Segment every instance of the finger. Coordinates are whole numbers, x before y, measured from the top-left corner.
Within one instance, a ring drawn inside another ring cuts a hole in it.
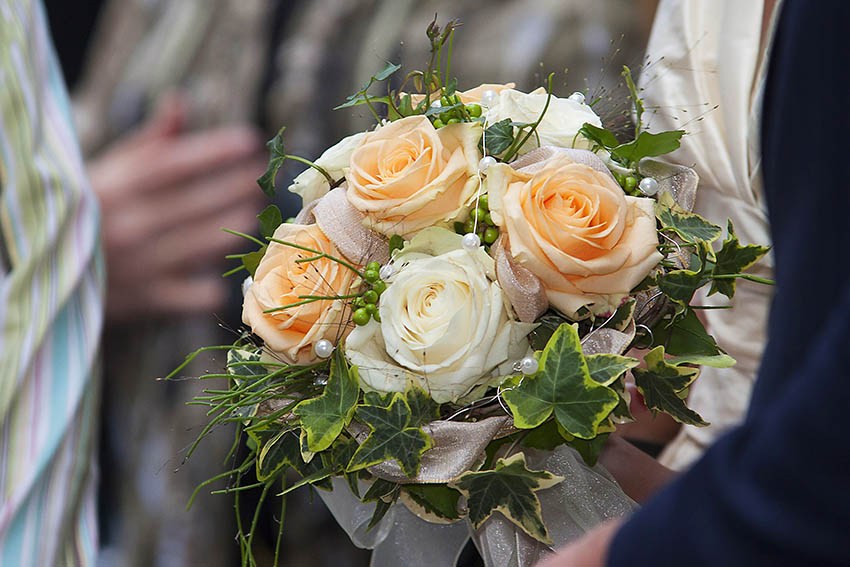
[[[183,128],[188,112],[188,105],[183,95],[178,92],[174,92],[161,96],[154,113],[142,127],[133,137],[139,142],[177,135]]]
[[[136,167],[124,169],[125,183],[132,187],[132,193],[136,195],[170,189],[174,185],[212,173],[234,162],[243,161],[257,155],[262,147],[260,137],[254,129],[246,126],[229,126],[167,139],[161,143],[154,143],[142,146],[134,157]]]
[[[240,204],[259,210],[263,198],[254,181],[264,165],[259,161],[253,160],[227,169],[218,175],[206,177],[183,186],[175,186],[173,191],[148,196],[148,198],[118,203],[104,217],[104,236],[107,242],[107,250],[119,253],[136,247],[140,243],[177,225],[193,227]],[[251,226],[248,230],[254,230],[256,226]]]

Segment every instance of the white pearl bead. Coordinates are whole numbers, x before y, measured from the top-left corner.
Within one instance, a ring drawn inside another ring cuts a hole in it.
[[[321,358],[326,358],[330,357],[333,352],[334,348],[333,344],[327,339],[323,339],[316,342],[314,346],[314,350],[317,356]]]
[[[483,106],[490,107],[494,106],[498,99],[498,93],[494,90],[488,89],[482,92],[481,99],[481,103]]]
[[[379,276],[381,280],[386,280],[390,279],[393,275],[395,271],[394,266],[390,264],[386,264],[380,268],[379,272]]]
[[[654,196],[658,192],[659,186],[658,182],[654,178],[646,177],[641,180],[639,184],[639,190],[645,195],[650,196]]]
[[[479,248],[481,243],[480,238],[476,233],[466,233],[462,238],[462,247],[466,250],[471,252]]]
[[[433,108],[440,108],[442,105],[440,100],[438,99],[432,102],[430,106]]]
[[[242,283],[241,288],[243,295],[243,297],[247,295],[247,293],[253,282],[252,276],[248,276]]]
[[[495,158],[491,156],[485,156],[479,161],[478,168],[480,172],[484,172],[491,166],[496,164],[497,162]]]
[[[520,370],[523,375],[532,375],[537,373],[539,369],[539,364],[538,360],[532,357],[524,357],[520,362]]]
[[[568,98],[570,100],[580,104],[584,104],[585,102],[585,97],[583,93],[577,91],[577,92],[572,93]]]

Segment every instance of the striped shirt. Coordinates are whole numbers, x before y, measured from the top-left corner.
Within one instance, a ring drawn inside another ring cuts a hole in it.
[[[0,567],[94,565],[97,542],[95,503],[97,414],[98,408],[97,355],[103,315],[103,269],[98,240],[98,209],[89,187],[71,123],[66,92],[50,43],[40,0],[0,0]]]

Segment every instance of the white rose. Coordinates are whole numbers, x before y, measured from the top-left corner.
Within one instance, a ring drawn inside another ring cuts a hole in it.
[[[588,105],[552,96],[547,111],[536,130],[537,136],[532,135],[520,150],[520,155],[538,147],[537,135],[541,146],[552,146],[568,148],[590,149],[589,143],[583,136],[575,137],[578,131],[585,122],[601,128],[601,120]],[[533,123],[537,121],[546,104],[547,94],[544,89],[540,88],[528,94],[512,89],[500,91],[497,103],[489,110],[487,122],[490,125],[508,118],[515,122]]]
[[[349,166],[350,156],[367,132],[361,132],[347,137],[325,151],[314,163],[326,170],[333,179],[337,180],[343,177],[345,168]],[[319,171],[312,167],[308,167],[305,171],[298,175],[288,189],[290,192],[301,195],[303,206],[314,200],[322,197],[329,192],[330,186],[326,179]]]
[[[496,281],[493,259],[481,248],[471,253],[462,248],[460,236],[441,228],[432,227],[419,232],[394,259],[397,270],[380,300],[379,309],[381,323],[374,321],[353,330],[346,340],[346,354],[351,364],[357,365],[362,386],[381,392],[404,391],[410,381],[417,382],[437,403],[454,402],[476,386],[487,382],[495,368],[507,360],[521,358],[529,347],[525,336],[536,326],[515,321],[501,289]]]

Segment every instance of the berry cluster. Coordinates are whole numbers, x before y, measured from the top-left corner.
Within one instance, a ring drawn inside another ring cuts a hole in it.
[[[379,271],[381,267],[378,262],[370,262],[365,267],[363,274],[363,280],[372,287],[353,301],[355,309],[352,315],[352,319],[356,325],[362,326],[368,324],[371,318],[377,322],[381,322],[377,306],[378,301],[381,295],[387,289],[387,284],[381,279]]]
[[[457,94],[451,96],[443,95],[439,101],[435,101],[432,105],[434,106],[447,108],[447,110],[431,116],[434,127],[438,129],[449,124],[472,121],[480,117],[482,113],[482,107],[478,104],[461,105],[461,100]]]
[[[499,230],[493,222],[489,209],[488,195],[484,194],[479,197],[478,202],[478,206],[470,212],[468,219],[464,222],[454,222],[455,232],[459,234],[466,234],[476,232],[484,244],[488,247],[498,239],[499,235]]]

